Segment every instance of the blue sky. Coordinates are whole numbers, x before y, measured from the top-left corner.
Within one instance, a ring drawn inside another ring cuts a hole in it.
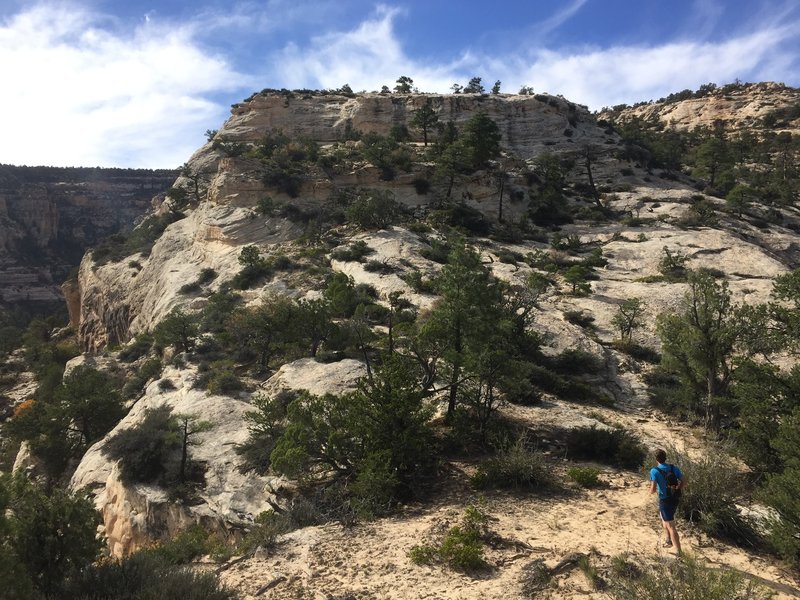
[[[204,142],[203,131],[220,127],[229,114],[230,105],[265,87],[331,88],[348,82],[354,90],[376,90],[403,74],[411,76],[421,91],[447,92],[452,84],[480,75],[488,88],[498,78],[505,93],[529,84],[538,92],[561,94],[590,108],[649,99],[709,82],[773,80],[800,86],[800,3],[796,0],[459,0],[403,0],[380,2],[337,0],[0,0],[0,163],[75,166],[176,167]]]

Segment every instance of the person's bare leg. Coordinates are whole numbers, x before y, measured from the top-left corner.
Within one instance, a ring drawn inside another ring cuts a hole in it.
[[[676,553],[679,557],[681,554],[681,549],[680,538],[676,528],[674,520],[673,521],[665,522],[664,523],[665,528],[676,550]]]
[[[664,543],[664,547],[667,547],[672,546],[672,542],[671,538],[670,531],[666,522],[662,520],[662,525],[666,533],[666,537]]]

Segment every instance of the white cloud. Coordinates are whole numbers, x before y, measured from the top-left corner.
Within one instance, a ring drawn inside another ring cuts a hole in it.
[[[571,18],[585,5],[588,0],[573,0],[572,2],[547,19],[535,26],[533,31],[536,36],[543,37],[557,29]]]
[[[719,42],[677,41],[657,46],[634,45],[551,50],[540,48],[523,53],[500,55],[479,55],[466,50],[457,60],[440,63],[412,59],[405,52],[394,33],[393,22],[400,13],[395,9],[381,7],[376,14],[351,31],[329,33],[313,38],[307,46],[289,45],[275,60],[282,65],[273,74],[286,87],[338,87],[347,82],[354,89],[378,89],[382,84],[392,85],[395,78],[402,74],[410,75],[422,91],[446,92],[453,82],[465,82],[474,75],[483,76],[484,82],[503,81],[503,91],[515,92],[522,85],[532,85],[536,90],[560,94],[596,110],[606,105],[656,98],[686,88],[694,89],[706,82],[726,83],[738,78],[745,81],[775,80],[793,83],[798,62],[796,43],[791,43],[800,32],[800,23],[790,18],[777,25],[769,22]],[[583,6],[584,2],[578,0],[554,17],[553,26],[557,27]],[[703,10],[710,13],[713,2]]]
[[[177,21],[162,17],[157,9],[141,16],[135,27],[107,15],[55,0],[45,0],[0,22],[0,81],[5,82],[0,105],[3,142],[0,146],[0,162],[26,164],[129,166],[178,166],[202,143],[204,129],[218,127],[228,115],[228,102],[218,102],[222,96],[236,100],[261,87],[338,87],[347,82],[356,90],[393,86],[398,75],[409,75],[423,91],[447,92],[452,84],[480,75],[487,86],[500,78],[503,91],[515,92],[523,84],[598,108],[606,105],[650,99],[707,82],[777,80],[797,85],[799,25],[796,5],[788,0],[781,7],[751,16],[748,30],[731,32],[726,40],[714,42],[698,39],[698,31],[714,27],[719,0],[695,0],[695,25],[668,43],[595,47],[548,48],[527,30],[513,52],[478,53],[471,48],[455,49],[449,57],[413,58],[394,31],[395,20],[409,17],[402,9],[379,4],[374,13],[347,31],[324,30],[321,24],[339,15],[335,0],[241,0],[228,4],[224,13],[202,8],[189,20]],[[575,16],[589,0],[570,0],[561,11],[534,27],[542,37]],[[253,57],[263,45],[264,60],[233,67],[237,51]],[[270,48],[289,30],[296,40],[278,51]],[[312,28],[323,33],[305,40],[302,33]]]
[[[0,77],[6,88],[0,97],[4,144],[0,145],[0,162],[19,164],[159,167],[180,165],[201,143],[203,132],[209,122],[222,122],[227,109],[207,98],[214,93],[238,89],[247,82],[224,58],[210,54],[199,45],[192,26],[158,25],[147,21],[133,31],[120,33],[112,29],[113,22],[104,16],[70,4],[39,4],[0,24]]]

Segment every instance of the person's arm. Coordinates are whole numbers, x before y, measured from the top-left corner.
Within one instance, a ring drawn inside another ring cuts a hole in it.
[[[683,475],[678,479],[678,483],[677,490],[681,490],[685,487],[686,483],[686,480],[684,476]]]
[[[657,486],[653,472],[651,469],[650,476],[650,486],[649,493],[652,494],[656,492],[657,488]]]

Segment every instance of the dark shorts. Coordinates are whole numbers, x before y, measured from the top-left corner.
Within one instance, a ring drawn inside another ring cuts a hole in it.
[[[669,498],[663,499],[659,498],[659,508],[661,517],[663,521],[669,522],[674,520],[675,514],[678,504],[678,500],[674,498]]]

